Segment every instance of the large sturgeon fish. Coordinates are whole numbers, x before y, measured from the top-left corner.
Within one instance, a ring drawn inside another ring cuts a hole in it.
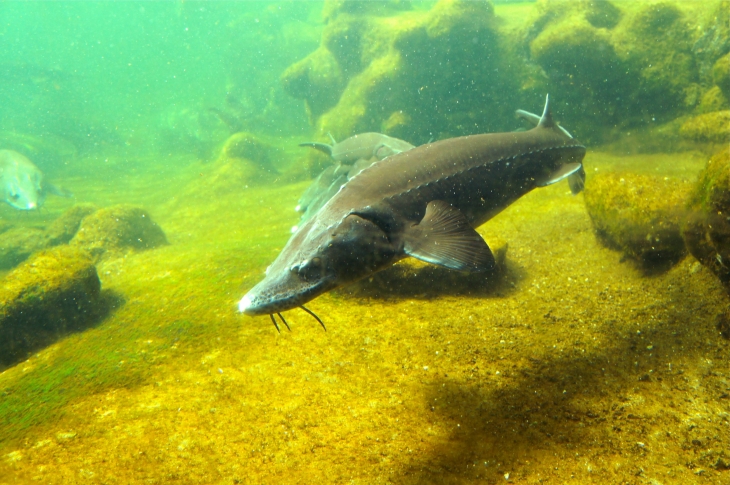
[[[490,270],[496,263],[488,246],[475,229],[531,190],[569,178],[574,194],[582,189],[585,173],[581,165],[586,149],[553,120],[547,97],[542,117],[521,110],[517,113],[538,125],[530,131],[473,135],[437,141],[394,155],[363,170],[349,181],[310,219],[298,229],[266,272],[266,276],[240,300],[239,310],[248,315],[269,315],[278,329],[274,315],[284,311],[300,307],[322,321],[302,305],[323,293],[373,274],[408,256],[452,269],[472,272]]]

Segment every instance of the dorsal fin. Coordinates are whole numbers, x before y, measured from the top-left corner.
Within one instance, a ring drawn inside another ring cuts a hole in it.
[[[537,126],[544,128],[552,128],[557,126],[552,117],[550,109],[549,94],[546,95],[546,100],[543,113]]]

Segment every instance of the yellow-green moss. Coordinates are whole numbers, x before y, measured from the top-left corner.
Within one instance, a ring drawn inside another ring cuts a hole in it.
[[[26,259],[33,253],[46,247],[45,233],[42,229],[33,227],[14,227],[0,233],[0,269],[10,269]]]
[[[100,283],[90,255],[84,251],[67,246],[61,246],[40,253],[5,276],[0,283],[0,366],[9,365],[25,358],[29,351],[54,340],[56,336],[75,328],[97,314],[94,307],[98,302],[100,293]]]
[[[684,245],[680,232],[680,222],[685,213],[684,209],[690,189],[689,184],[664,177],[627,173],[612,173],[603,173],[589,177],[585,189],[585,204],[596,231],[603,241],[645,264],[650,264],[663,261],[677,261],[685,252]]]
[[[727,218],[730,214],[730,149],[726,148],[709,160],[706,167],[702,172],[692,192],[688,205],[690,214],[683,226],[683,234],[687,247],[693,256],[715,274],[730,292],[730,223]]]
[[[64,244],[69,242],[77,232],[83,218],[95,212],[98,208],[92,204],[79,204],[74,206],[66,211],[49,225],[45,230],[44,236],[48,246],[55,246],[60,244]]]
[[[727,98],[718,86],[713,86],[713,87],[704,92],[701,96],[699,104],[696,111],[700,114],[724,110],[730,107],[730,105]]]
[[[723,110],[702,114],[691,118],[683,123],[679,131],[680,135],[684,138],[701,142],[724,143],[730,143],[730,110]]]
[[[105,257],[122,256],[126,251],[150,249],[168,243],[161,228],[155,223],[144,209],[127,205],[118,205],[98,210],[84,218],[78,231],[69,244],[88,251],[97,261]]]
[[[730,53],[727,53],[716,61],[713,66],[712,75],[714,83],[721,89],[726,98],[730,98]]]
[[[506,58],[492,4],[488,1],[441,0],[425,11],[395,8],[350,8],[348,2],[334,2],[326,4],[326,23],[319,49],[289,68],[282,78],[289,94],[305,99],[315,126],[316,139],[329,144],[328,133],[340,140],[360,132],[377,131],[390,125],[389,119],[393,113],[402,113],[397,122],[397,136],[416,144],[427,141],[433,135],[440,138],[455,132],[465,133],[484,132],[506,120],[513,122],[515,105],[508,102],[516,96],[519,81],[513,72],[518,68]],[[312,151],[306,163],[312,173],[317,173],[328,160]],[[462,84],[473,88],[457,92],[453,86]]]

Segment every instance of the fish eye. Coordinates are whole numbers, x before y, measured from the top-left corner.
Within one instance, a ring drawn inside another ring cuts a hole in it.
[[[323,267],[321,258],[315,257],[292,267],[291,269],[297,273],[300,279],[304,281],[311,281],[321,277]]]

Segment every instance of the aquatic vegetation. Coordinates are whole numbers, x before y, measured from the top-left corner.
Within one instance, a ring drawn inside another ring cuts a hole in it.
[[[601,240],[610,246],[621,250],[647,267],[665,262],[677,262],[685,253],[684,243],[680,231],[680,225],[685,213],[684,207],[689,196],[690,187],[688,183],[664,177],[622,172],[600,173],[589,177],[586,184],[585,201],[587,211]]]
[[[730,212],[730,154],[726,148],[718,153],[707,162],[706,168],[702,171],[690,198],[688,206],[691,213],[684,225],[683,232],[687,247],[693,256],[716,275],[730,294],[730,223],[727,216]]]

